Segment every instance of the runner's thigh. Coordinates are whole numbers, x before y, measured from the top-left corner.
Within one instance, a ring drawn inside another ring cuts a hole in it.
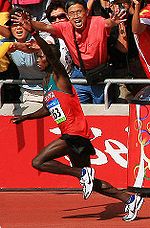
[[[44,162],[45,161],[51,160],[62,157],[68,154],[69,148],[70,147],[66,144],[65,140],[58,139],[52,142],[42,149],[40,153],[38,154],[36,158],[39,159]]]

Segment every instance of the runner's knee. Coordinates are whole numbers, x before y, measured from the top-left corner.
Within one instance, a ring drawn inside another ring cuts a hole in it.
[[[32,161],[32,167],[38,170],[40,170],[41,162],[38,158],[34,158]]]

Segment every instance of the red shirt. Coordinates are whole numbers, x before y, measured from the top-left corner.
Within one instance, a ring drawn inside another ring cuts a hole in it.
[[[94,68],[99,65],[107,62],[107,39],[109,35],[110,31],[110,29],[105,27],[105,20],[103,17],[99,16],[95,16],[91,17],[87,17],[87,23],[86,27],[82,33],[76,33],[76,37],[81,54],[81,56],[84,62],[85,69],[90,69]],[[55,36],[62,38],[65,42],[69,50],[73,60],[76,65],[80,66],[76,49],[74,42],[73,29],[73,27],[70,21],[66,22],[62,22],[58,23],[52,25],[55,30]]]
[[[11,8],[11,2],[10,4],[9,0],[0,0],[0,12],[8,12]]]
[[[38,4],[42,2],[44,0],[12,0],[12,4],[26,5],[33,4]]]

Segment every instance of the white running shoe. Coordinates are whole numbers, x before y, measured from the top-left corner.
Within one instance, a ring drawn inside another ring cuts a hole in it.
[[[131,195],[129,201],[132,201],[128,203],[125,206],[125,212],[127,213],[123,218],[124,221],[132,221],[136,218],[137,214],[141,207],[144,201],[144,200],[141,196],[137,195]]]
[[[80,183],[83,187],[83,197],[84,199],[88,199],[92,192],[93,187],[94,175],[95,172],[93,168],[88,167],[84,167],[83,169],[82,167],[81,180],[80,178]]]

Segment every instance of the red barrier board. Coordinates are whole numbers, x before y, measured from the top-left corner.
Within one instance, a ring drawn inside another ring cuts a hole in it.
[[[39,120],[26,121],[22,124],[16,125],[10,122],[10,116],[1,116],[0,121],[0,134],[1,156],[0,181],[0,187],[3,188],[76,188],[80,187],[78,180],[73,177],[56,175],[47,173],[42,173],[32,168],[31,164],[32,160],[42,148],[53,140],[59,137],[60,133],[58,128],[53,121],[51,117],[47,117]],[[87,119],[92,130],[95,136],[92,143],[96,150],[96,155],[92,156],[91,159],[92,166],[96,171],[96,177],[108,181],[116,187],[123,188],[127,188],[127,157],[128,149],[127,151],[128,127],[128,116],[87,116]],[[68,157],[64,157],[59,160],[66,164],[70,164]]]
[[[128,166],[128,187],[139,188],[149,188],[149,194],[150,192],[150,105],[130,104],[130,119],[129,126],[130,124],[129,145]]]

